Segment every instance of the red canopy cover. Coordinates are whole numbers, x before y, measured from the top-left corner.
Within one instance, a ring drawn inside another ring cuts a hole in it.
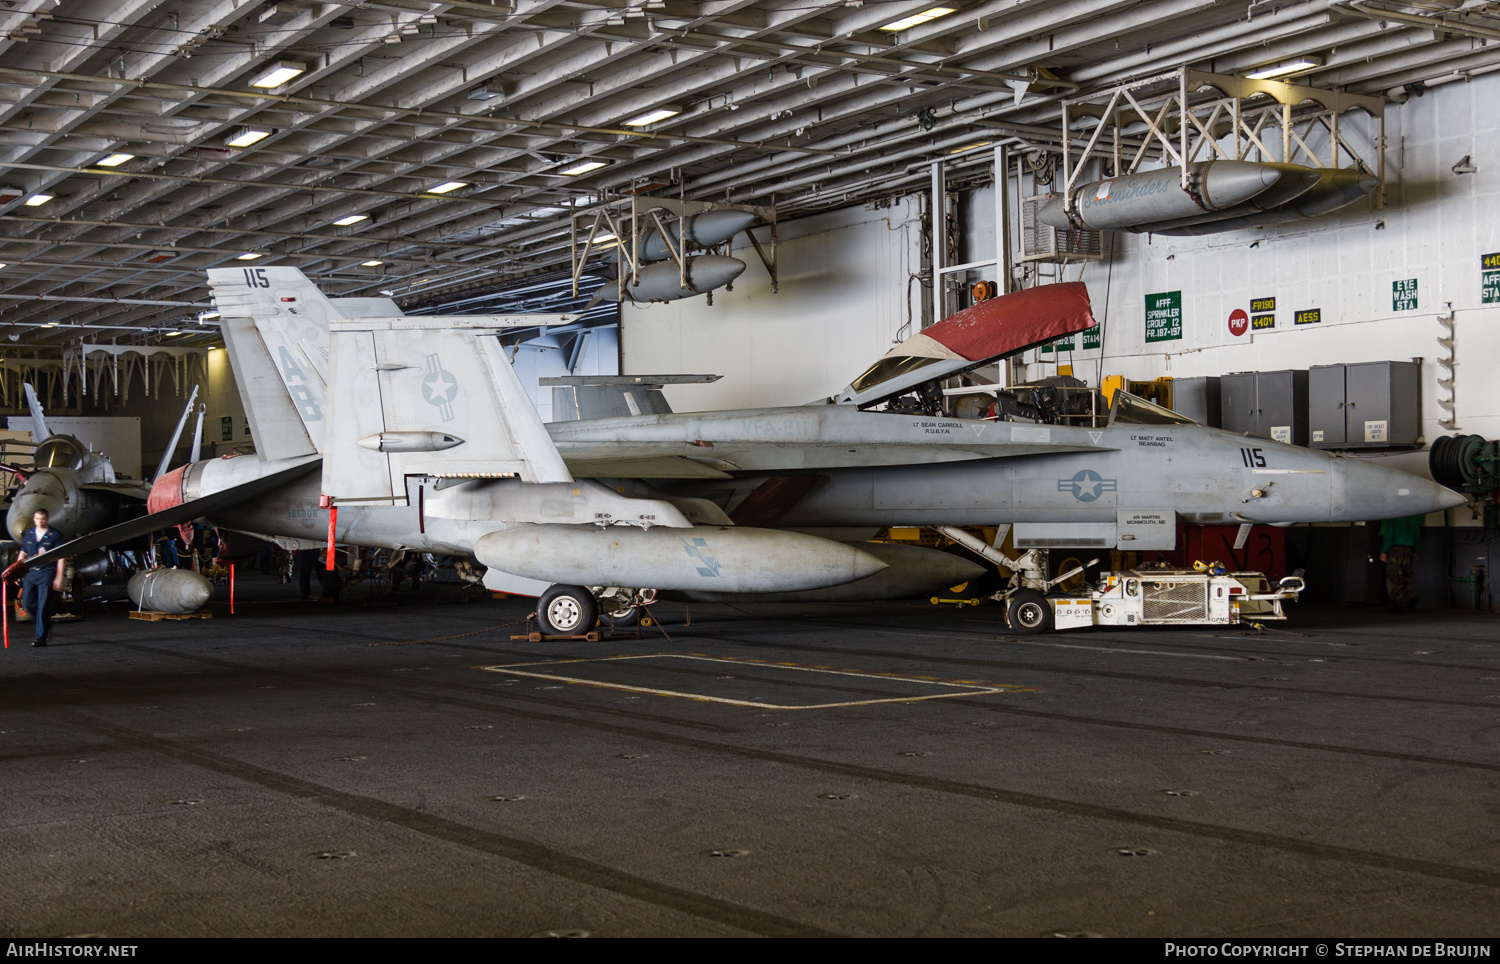
[[[1044,285],[1014,292],[980,302],[924,329],[921,333],[971,361],[1010,355],[1095,326],[1086,285],[1082,281]]]

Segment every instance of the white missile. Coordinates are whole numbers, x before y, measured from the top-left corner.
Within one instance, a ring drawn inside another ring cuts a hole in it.
[[[684,227],[688,247],[707,247],[724,243],[755,222],[757,216],[748,212],[734,210],[705,211],[686,219]],[[642,259],[649,261],[660,261],[670,256],[667,244],[657,230],[653,228],[642,237],[640,252]],[[678,249],[681,244],[676,224],[668,227],[668,240],[673,250]]]
[[[730,592],[785,592],[839,585],[867,577],[883,570],[887,564],[854,546],[795,532],[736,527],[703,526],[686,528],[660,526],[647,530],[628,526],[584,527],[545,524],[517,526],[485,535],[476,542],[473,553],[480,563],[510,574],[554,584],[590,586],[642,586],[668,590],[696,590]]]
[[[127,591],[131,600],[141,609],[172,614],[185,614],[199,611],[209,602],[213,594],[212,584],[207,578],[191,570],[174,568],[159,568],[139,571],[128,581]]]
[[[397,431],[379,433],[358,439],[356,444],[367,449],[380,452],[424,452],[445,450],[462,444],[464,440],[445,433],[433,431]]]
[[[1075,190],[1071,222],[1060,195],[1043,206],[1040,217],[1047,224],[1064,229],[1079,226],[1097,230],[1130,230],[1139,225],[1191,217],[1240,205],[1276,184],[1284,173],[1261,163],[1221,160],[1195,163],[1189,166],[1189,190],[1181,188],[1181,168],[1172,167],[1085,184]]]
[[[700,295],[730,283],[746,269],[746,263],[740,259],[714,255],[702,255],[687,258],[687,288],[681,287],[680,271],[676,263],[669,260],[643,266],[639,270],[637,283],[626,287],[625,298],[638,303],[671,301]],[[617,300],[617,284],[609,281],[601,290],[600,297],[604,300]]]

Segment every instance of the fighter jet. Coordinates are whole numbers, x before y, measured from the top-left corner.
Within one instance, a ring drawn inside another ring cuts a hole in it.
[[[1081,285],[1037,289],[983,303],[909,340],[824,404],[752,411],[645,415],[543,425],[499,347],[503,316],[347,318],[293,269],[270,269],[264,286],[217,269],[209,273],[244,400],[267,450],[257,457],[211,460],[166,475],[153,488],[147,527],[206,516],[222,527],[277,538],[471,555],[487,568],[486,586],[539,597],[539,616],[546,632],[574,632],[642,589],[755,594],[817,591],[854,585],[900,562],[837,539],[851,527],[1012,525],[1023,585],[1035,585],[1049,547],[1171,548],[1177,521],[1250,525],[1378,519],[1436,511],[1464,502],[1463,497],[1432,482],[1355,460],[1211,429],[1124,393],[1116,393],[1108,426],[1096,428],[915,413],[900,400],[931,397],[931,382],[1093,323]],[[297,325],[276,311],[284,304],[299,305]],[[129,523],[94,538],[108,541],[131,528]],[[56,552],[75,553],[92,544],[87,538]],[[327,372],[317,367],[325,337]]]
[[[21,481],[7,512],[6,529],[11,538],[19,542],[37,510],[47,510],[52,526],[67,537],[78,536],[115,523],[145,502],[151,485],[146,481],[118,480],[108,456],[90,450],[86,444],[71,435],[53,433],[48,427],[43,409],[30,383],[23,386],[33,425],[33,439],[37,442],[31,470],[10,469]]]

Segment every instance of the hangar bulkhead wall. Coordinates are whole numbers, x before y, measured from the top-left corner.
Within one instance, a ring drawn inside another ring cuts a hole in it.
[[[1028,352],[1025,379],[1055,374],[1060,363],[1096,387],[1102,374],[1143,380],[1421,358],[1422,438],[1471,433],[1500,439],[1500,382],[1492,372],[1500,353],[1500,264],[1486,269],[1482,261],[1500,246],[1500,72],[1436,86],[1386,110],[1386,205],[1378,210],[1372,197],[1318,219],[1192,238],[1106,233],[1106,261],[1070,265],[1063,279],[1084,281],[1105,331],[1102,349]],[[704,371],[726,376],[714,385],[671,387],[666,394],[678,410],[788,404],[828,395],[922,321],[920,216],[926,199],[913,194],[883,209],[866,206],[781,224],[781,294],[772,295],[766,274],[755,265],[709,307],[703,299],[622,309],[623,371]],[[1419,560],[1418,587],[1423,605],[1472,605],[1467,576],[1475,564],[1482,566],[1481,608],[1493,608],[1500,584],[1488,560],[1500,541],[1463,507],[1427,519]],[[1311,595],[1360,603],[1379,596],[1374,526],[1291,531],[1289,543],[1321,577]],[[971,192],[959,207],[969,241],[966,261],[993,255],[993,185]],[[1145,303],[1150,295],[1181,305],[1180,332],[1147,332]],[[1453,312],[1453,392],[1439,385],[1448,329],[1438,320]],[[1228,320],[1237,309],[1262,320],[1259,327],[1235,335]],[[1452,402],[1456,429],[1444,427],[1442,402]]]

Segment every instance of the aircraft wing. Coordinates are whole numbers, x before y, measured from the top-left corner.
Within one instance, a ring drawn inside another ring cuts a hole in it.
[[[71,541],[51,550],[11,566],[4,575],[16,570],[38,567],[85,552],[114,545],[165,528],[203,517],[238,504],[284,485],[318,468],[321,460],[314,458],[281,471],[252,480],[173,507],[110,527]]]
[[[112,482],[96,482],[80,484],[79,488],[83,490],[107,492],[143,501],[149,496],[150,484],[145,482],[128,481]]]
[[[826,405],[788,408],[548,423],[548,432],[575,477],[708,478],[720,473],[888,466],[1043,455],[1103,449],[1101,431],[1075,427],[901,415],[861,411],[850,406]]]

